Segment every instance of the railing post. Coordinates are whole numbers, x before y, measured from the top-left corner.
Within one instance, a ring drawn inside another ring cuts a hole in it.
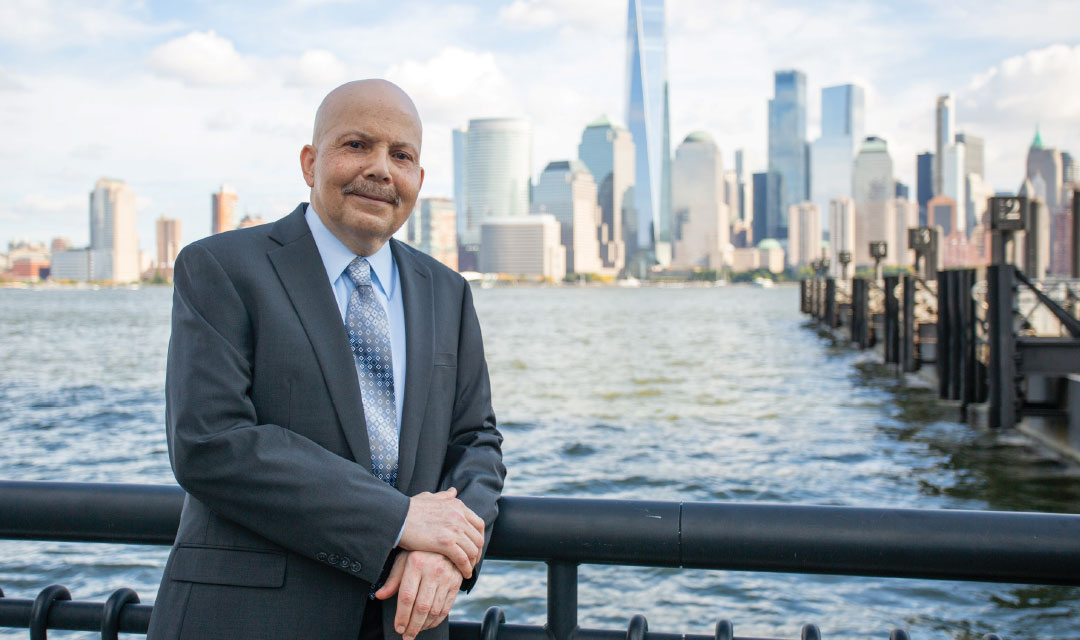
[[[898,282],[898,277],[894,275],[884,277],[884,343],[885,363],[895,364],[899,362],[899,312],[898,303],[895,292]]]
[[[943,270],[938,272],[937,282],[938,284],[937,297],[938,303],[937,326],[936,364],[939,386],[939,398],[946,400],[949,396],[950,356],[950,338],[949,331],[951,327],[950,311],[948,302],[952,271]]]
[[[554,640],[571,640],[578,628],[577,618],[578,596],[577,564],[569,562],[549,561],[547,565],[548,569],[547,592],[547,605],[548,619],[546,627],[549,636]]]
[[[828,278],[825,282],[825,321],[827,326],[831,329],[835,328],[838,324],[837,320],[836,289],[836,280],[833,278]]]
[[[966,269],[961,272],[961,285],[958,292],[960,329],[961,343],[963,347],[961,355],[961,363],[962,371],[960,394],[962,413],[966,420],[968,406],[977,400],[977,383],[975,349],[975,312],[972,291],[975,283],[976,273],[974,269]]]
[[[905,274],[903,278],[902,325],[901,348],[901,361],[904,372],[912,372],[916,370],[914,337],[915,333],[914,321],[915,291],[915,278],[910,274]]]
[[[1015,336],[1013,332],[1014,274],[1012,264],[987,266],[987,277],[988,317],[990,350],[989,355],[989,416],[988,421],[990,428],[1008,428],[1016,425],[1016,388]]]

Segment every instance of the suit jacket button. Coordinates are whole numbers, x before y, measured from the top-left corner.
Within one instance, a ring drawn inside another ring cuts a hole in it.
[[[345,569],[349,568],[351,560],[346,556],[343,556],[340,561],[340,566]]]
[[[331,553],[328,557],[328,562],[333,565],[337,565],[339,561],[339,556],[335,553]]]
[[[328,555],[326,552],[319,552],[316,557],[318,561],[326,562]]]
[[[361,563],[358,561],[353,561],[352,565],[351,566],[351,571],[355,573],[359,573],[361,571],[362,567]]]

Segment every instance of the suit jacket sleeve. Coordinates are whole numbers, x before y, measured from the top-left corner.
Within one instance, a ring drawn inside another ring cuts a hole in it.
[[[252,385],[254,344],[252,323],[257,321],[256,309],[248,309],[225,269],[207,248],[193,243],[176,260],[173,314],[166,383],[167,429],[171,465],[181,487],[215,513],[303,556],[323,561],[334,553],[340,559],[338,568],[370,582],[376,581],[392,548],[408,510],[409,498],[372,476],[365,468],[282,426],[260,423],[249,395]],[[462,433],[463,443],[472,437]],[[472,496],[484,493],[473,488]]]
[[[502,437],[497,429],[491,402],[490,384],[479,325],[473,304],[470,286],[465,283],[459,328],[457,386],[443,476],[438,489],[456,488],[460,499],[485,522],[485,552],[490,539],[494,522],[498,512],[498,499],[502,489],[506,471],[502,461],[501,447]],[[474,586],[479,572],[479,563],[471,578],[463,582],[462,589],[468,591]]]

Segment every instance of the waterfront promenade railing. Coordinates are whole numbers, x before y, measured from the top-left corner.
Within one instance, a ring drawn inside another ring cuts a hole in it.
[[[547,622],[544,626],[508,624],[500,608],[491,607],[480,622],[452,622],[451,637],[455,640],[697,640],[734,638],[730,621],[718,621],[712,636],[648,632],[645,617],[633,616],[626,630],[581,629],[578,625],[577,569],[580,564],[594,564],[932,579],[1080,586],[1080,515],[948,510],[923,510],[765,504],[516,497],[503,497],[487,555],[489,559],[544,562],[548,565]],[[174,540],[184,495],[178,486],[21,482],[0,482],[0,539],[169,545]],[[102,638],[115,638],[118,632],[145,633],[153,606],[140,603],[131,589],[118,589],[106,603],[73,602],[66,588],[52,585],[32,600],[0,597],[0,626],[31,628],[31,638],[45,638],[45,628],[102,631]],[[821,637],[816,625],[803,626],[802,639]],[[905,631],[896,629],[890,638],[908,638]]]

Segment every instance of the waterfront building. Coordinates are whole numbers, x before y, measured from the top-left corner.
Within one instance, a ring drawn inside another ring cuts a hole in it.
[[[157,253],[155,267],[156,272],[166,278],[171,278],[175,261],[181,247],[181,221],[162,215],[156,220],[156,247]]]
[[[528,216],[531,180],[532,136],[531,125],[528,120],[515,118],[491,118],[469,120],[464,149],[465,221],[458,241],[474,252],[481,239],[481,227],[484,221],[494,218],[521,217]]]
[[[895,237],[896,230],[893,165],[884,139],[871,135],[865,139],[855,161],[853,190],[856,209],[856,234],[854,258],[854,265],[869,265],[874,263],[869,253],[869,242],[886,241],[888,254],[885,263],[896,262],[898,244]]]
[[[597,203],[597,189],[592,175],[583,162],[576,160],[550,162],[541,175],[533,194],[534,213],[551,214],[561,224],[560,241],[566,248],[566,270],[570,273],[599,273],[604,270],[600,260],[599,232],[600,228],[600,209]]]
[[[90,195],[89,217],[90,225],[90,250],[96,252],[93,262],[94,269],[90,279],[97,281],[134,282],[140,280],[139,250],[136,223],[136,208],[134,192],[123,181],[101,178]]]
[[[890,248],[891,263],[900,266],[911,266],[915,264],[914,255],[908,244],[908,230],[918,227],[918,205],[905,198],[897,198],[893,204],[895,212],[896,229],[894,235],[897,244],[895,252]]]
[[[597,186],[600,211],[600,256],[604,269],[618,272],[624,268],[627,254],[634,251],[632,244],[636,241],[636,215],[633,209],[635,146],[629,130],[604,115],[585,127],[578,149],[579,157],[592,174]]]
[[[566,277],[565,247],[561,243],[561,223],[551,214],[534,215],[487,219],[482,225],[479,258],[479,269],[485,273],[500,273],[518,277],[541,278],[559,282]]]
[[[664,0],[629,0],[627,30],[627,122],[635,147],[634,207],[637,214],[635,249],[638,255],[634,262],[655,261],[666,267],[671,261],[671,167],[669,105],[667,67],[666,12]]]
[[[840,259],[840,251],[848,251],[854,260],[856,235],[855,231],[856,221],[854,200],[847,197],[831,199],[829,206],[829,225],[830,239],[829,246],[830,272],[834,277],[842,274]],[[850,267],[847,273],[850,277],[855,271]]]
[[[1040,133],[1038,129],[1028,151],[1026,166],[1026,176],[1031,182],[1033,190],[1030,196],[1041,199],[1051,212],[1057,212],[1061,206],[1061,194],[1063,183],[1064,169],[1062,155],[1060,151],[1054,148],[1048,148],[1043,145]]]
[[[70,249],[72,246],[70,239],[66,237],[56,237],[51,240],[50,253],[54,253]]]
[[[822,257],[822,248],[823,242],[821,218],[821,210],[815,203],[808,201],[790,206],[788,217],[789,222],[787,262],[790,267],[797,267],[809,263]]]
[[[935,142],[935,160],[933,170],[933,194],[938,195],[944,193],[944,173],[943,168],[946,148],[955,143],[955,101],[952,93],[937,97],[935,116],[936,131]]]
[[[944,239],[957,230],[956,222],[957,212],[957,203],[952,199],[944,195],[939,195],[931,199],[928,204],[927,211],[927,225],[931,227],[937,227],[940,231],[940,237]]]
[[[733,170],[724,170],[721,177],[723,202],[727,207],[729,224],[735,220],[740,206],[740,191],[736,172]]]
[[[730,241],[729,209],[724,202],[723,168],[720,150],[711,136],[704,131],[695,131],[688,135],[677,149],[673,165],[673,183],[672,187],[673,209],[675,217],[673,267],[684,268],[703,267],[715,269],[722,267],[727,261],[725,254]]]
[[[966,132],[957,132],[955,138],[955,142],[965,144],[965,157],[964,174],[975,174],[981,177],[985,176],[985,161],[984,140],[981,136],[977,136]]]
[[[86,282],[94,279],[94,266],[93,262],[94,252],[86,248],[80,249],[70,249],[53,253],[50,268],[50,279],[55,282]]]
[[[865,99],[862,87],[851,84],[823,88],[821,93],[822,123],[822,135],[813,142],[811,149],[811,200],[824,212],[833,198],[852,197],[852,174],[854,158],[865,132]]]
[[[419,237],[418,248],[451,269],[458,270],[458,251],[456,221],[456,206],[454,201],[449,198],[421,198],[418,215],[415,211],[412,217],[417,217],[417,233]]]
[[[761,241],[756,247],[735,249],[732,255],[732,270],[738,272],[755,271],[761,269],[765,269],[774,274],[782,273],[785,269],[785,252],[778,240],[769,238]]]
[[[466,161],[467,133],[466,129],[454,128],[452,132],[453,176],[453,197],[455,205],[456,219],[456,237],[460,238],[464,235],[466,220],[465,204],[466,200],[466,189],[465,185],[466,173]]]
[[[1080,165],[1072,154],[1063,151],[1061,152],[1063,171],[1063,182],[1067,185],[1071,184],[1073,185],[1080,184]]]
[[[748,151],[743,149],[737,149],[735,153],[735,169],[738,186],[738,212],[732,212],[732,218],[743,222],[743,226],[748,229],[752,227],[754,215],[753,182],[752,173],[750,166],[750,155]]]
[[[966,198],[964,209],[965,224],[964,229],[970,240],[975,240],[975,227],[981,223],[988,209],[988,199],[994,195],[993,187],[978,173],[969,173],[966,177],[966,186],[965,190]]]
[[[238,196],[234,189],[228,184],[222,184],[218,192],[212,195],[212,214],[211,235],[235,229],[234,212]]]
[[[254,215],[246,214],[241,220],[237,226],[238,229],[243,229],[262,225],[268,223],[265,219],[258,215]]]
[[[776,213],[781,217],[767,237],[785,238],[787,230],[786,217],[789,205],[807,200],[810,195],[809,186],[808,147],[806,139],[807,104],[806,99],[806,75],[797,70],[781,70],[774,73],[774,97],[768,101],[768,171],[779,173],[783,180],[781,198],[776,207]]]
[[[927,225],[927,204],[934,195],[933,171],[935,159],[935,155],[930,152],[925,152],[917,155],[917,186],[916,186],[920,225]]]
[[[753,174],[752,203],[753,207],[752,224],[753,237],[756,242],[766,238],[786,238],[787,229],[779,213],[779,208],[783,199],[784,183],[783,176],[772,171]]]
[[[966,180],[964,172],[966,152],[966,146],[962,143],[956,143],[947,146],[944,152],[944,157],[942,163],[942,190],[939,195],[944,195],[962,205],[967,202]],[[966,232],[966,213],[962,208],[954,221],[954,230]]]

